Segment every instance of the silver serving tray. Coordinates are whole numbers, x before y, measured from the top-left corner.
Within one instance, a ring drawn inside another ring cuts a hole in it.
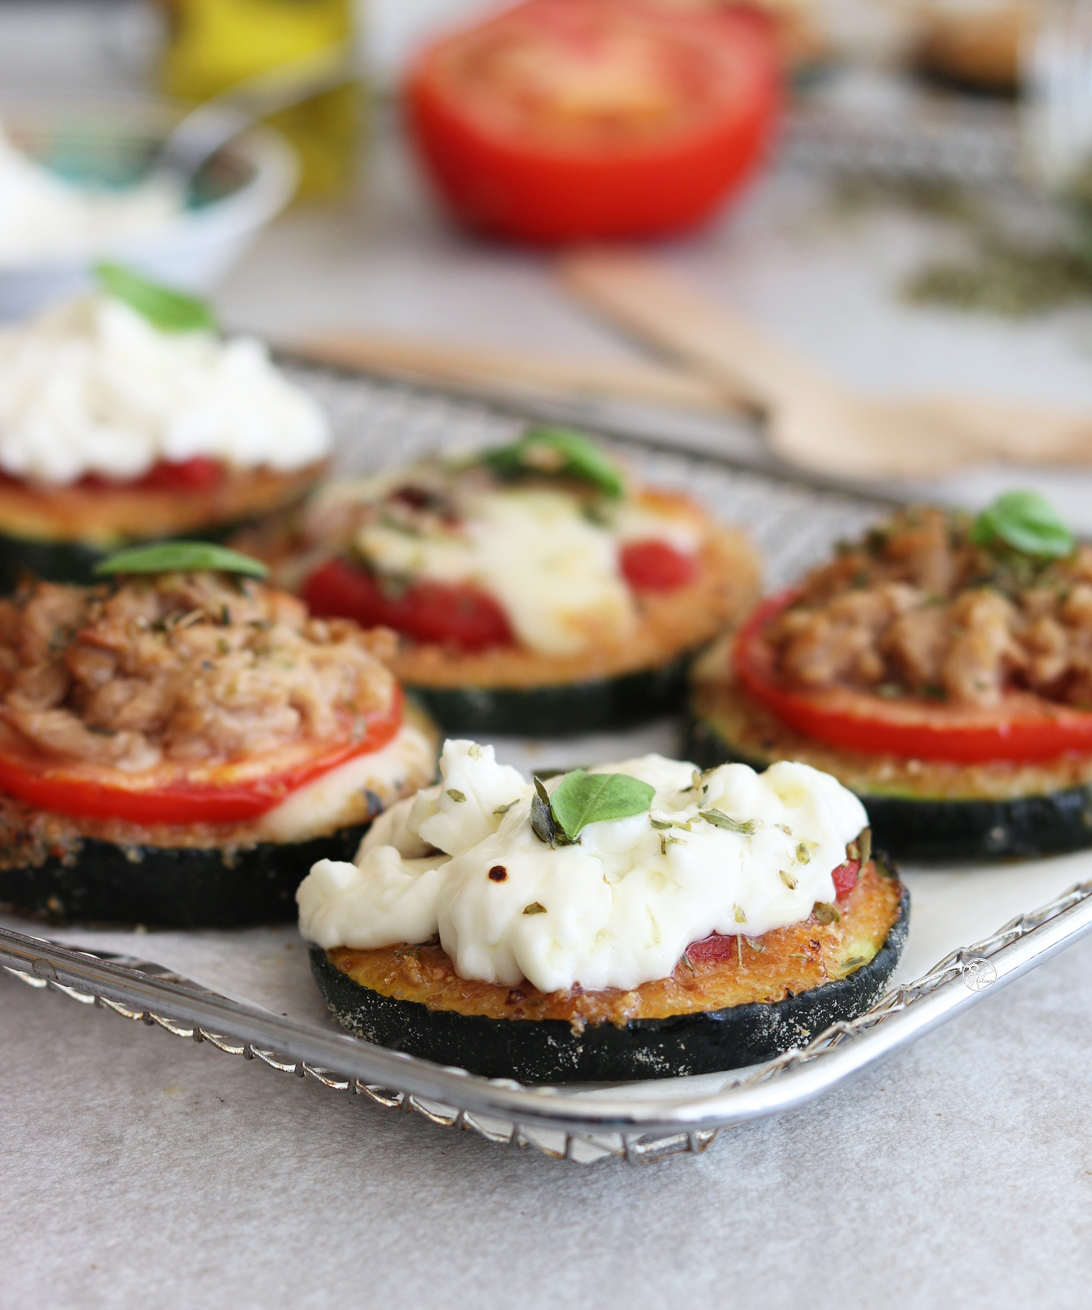
[[[0,968],[16,979],[220,1049],[441,1124],[474,1132],[496,1142],[532,1147],[552,1157],[584,1161],[615,1155],[633,1161],[704,1150],[722,1130],[797,1108],[833,1090],[940,1024],[958,1015],[1092,931],[1092,881],[1086,881],[1008,923],[990,936],[949,953],[916,982],[896,987],[856,1020],[835,1024],[806,1046],[758,1067],[714,1077],[592,1088],[527,1087],[510,1080],[490,1080],[370,1045],[318,1022],[300,1022],[218,993],[157,964],[124,955],[88,952],[0,926]],[[838,536],[853,534],[885,508],[878,498],[825,488],[672,445],[616,436],[608,440],[648,479],[696,491],[722,518],[748,527],[767,559],[769,584],[781,585],[822,555]],[[523,419],[476,402],[350,375],[299,367],[296,374],[330,409],[338,434],[342,473],[412,460],[430,449],[502,440],[520,427]]]

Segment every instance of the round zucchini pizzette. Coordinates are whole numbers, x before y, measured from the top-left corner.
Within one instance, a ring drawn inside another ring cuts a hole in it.
[[[1047,502],[1029,492],[1003,495],[977,517],[928,508],[906,510],[808,575],[801,585],[762,604],[733,640],[710,652],[695,671],[690,750],[703,764],[740,759],[758,767],[786,755],[830,772],[861,797],[871,814],[877,841],[898,855],[943,859],[1045,854],[1092,846],[1092,546],[1078,545]]]
[[[297,538],[282,554],[279,577],[305,597],[313,612],[384,624],[402,635],[394,669],[448,730],[557,736],[625,725],[673,709],[685,695],[685,667],[695,650],[718,634],[756,595],[758,563],[741,533],[714,524],[704,510],[684,496],[631,485],[597,448],[577,434],[561,429],[536,429],[513,445],[463,459],[440,460],[331,488],[312,503]]]
[[[350,858],[373,815],[435,776],[436,740],[426,720],[405,711],[402,694],[386,663],[394,647],[389,632],[364,632],[348,621],[311,619],[300,601],[240,573],[202,570],[262,567],[215,546],[176,543],[119,557],[127,573],[96,588],[31,582],[0,603],[0,904],[22,912],[72,919],[184,926],[226,926],[290,918],[301,865],[323,857]],[[165,563],[167,554],[185,571],[128,572]]]
[[[324,470],[330,444],[328,423],[318,404],[275,369],[263,344],[250,338],[221,339],[208,306],[113,266],[100,269],[98,292],[0,332],[0,590],[11,591],[25,571],[56,581],[90,582],[95,562],[120,546],[173,537],[222,538],[241,525],[299,502]]]
[[[837,781],[804,765],[780,762],[761,775],[738,763],[699,774],[692,764],[652,756],[533,782],[495,760],[493,748],[448,740],[441,756],[441,782],[389,809],[365,838],[355,863],[320,861],[299,888],[300,924],[320,987],[339,1022],[366,1040],[480,1074],[536,1082],[638,1079],[724,1070],[767,1059],[866,1009],[881,993],[901,952],[908,921],[908,897],[887,862],[872,853],[865,810]]]

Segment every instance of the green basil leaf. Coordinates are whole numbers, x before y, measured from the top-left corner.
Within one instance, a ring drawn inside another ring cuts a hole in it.
[[[150,281],[126,266],[110,263],[98,263],[94,270],[100,286],[108,295],[129,305],[160,331],[174,333],[197,331],[216,331],[218,326],[214,315],[207,302]]]
[[[625,774],[591,774],[578,770],[566,775],[550,797],[553,817],[570,841],[575,841],[582,829],[592,823],[620,819],[647,812],[655,795],[655,788],[642,781]]]
[[[515,477],[529,473],[571,478],[589,483],[608,496],[616,498],[623,494],[624,482],[618,469],[589,439],[577,431],[562,427],[543,426],[530,429],[515,443],[485,452],[483,462],[502,477]]]
[[[971,540],[977,545],[994,546],[1002,543],[1021,553],[1040,557],[1061,558],[1072,553],[1076,545],[1074,536],[1048,501],[1037,493],[1029,491],[1013,491],[1002,494],[979,514],[971,528]]]
[[[185,541],[171,541],[121,550],[98,562],[93,570],[96,576],[119,574],[146,574],[185,571],[213,571],[240,574],[264,579],[268,573],[267,565],[254,558],[212,543]]]

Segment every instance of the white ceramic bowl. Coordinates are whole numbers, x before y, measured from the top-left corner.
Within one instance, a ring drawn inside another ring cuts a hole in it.
[[[258,233],[291,199],[299,172],[295,152],[280,136],[264,128],[250,128],[227,146],[201,173],[184,210],[166,223],[144,234],[30,262],[0,264],[0,318],[17,318],[86,290],[91,283],[90,265],[101,258],[124,262],[170,285],[199,292],[208,289],[237,260]],[[0,104],[0,121],[11,140],[45,162],[64,161],[65,172],[112,183],[136,176],[182,111],[164,102],[137,101],[112,103]],[[230,111],[220,110],[225,122],[243,122]]]

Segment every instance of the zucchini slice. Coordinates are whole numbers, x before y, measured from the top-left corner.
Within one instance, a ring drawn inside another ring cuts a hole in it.
[[[558,737],[622,729],[676,710],[684,697],[688,669],[693,652],[689,652],[660,667],[608,677],[522,689],[477,687],[447,688],[408,685],[408,689],[447,732],[472,736],[519,735],[538,737]]]
[[[722,1071],[760,1062],[808,1041],[832,1023],[859,1015],[881,996],[904,946],[909,916],[909,896],[883,858],[876,855],[840,908],[838,923],[820,923],[816,916],[756,940],[736,939],[738,957],[695,966],[685,956],[671,978],[646,984],[632,992],[556,993],[544,997],[528,984],[515,988],[458,980],[439,945],[371,951],[311,947],[311,963],[318,985],[338,1022],[363,1039],[439,1063],[456,1065],[481,1076],[515,1078],[524,1083],[634,1080]],[[716,1008],[697,1008],[717,996]],[[525,1017],[538,1009],[545,1017]]]
[[[670,590],[642,593],[634,632],[564,655],[545,654],[523,646],[496,646],[468,652],[439,642],[418,643],[405,637],[391,666],[398,680],[420,700],[446,732],[480,736],[504,735],[563,736],[624,728],[677,710],[684,701],[687,672],[694,655],[750,607],[758,596],[760,564],[753,548],[742,531],[711,523],[702,550],[700,576],[693,582]],[[271,520],[257,533],[244,534],[230,544],[269,563],[277,584],[298,592],[315,560],[308,558],[291,530]]]
[[[734,760],[761,771],[776,759],[793,759],[832,774],[859,797],[868,811],[877,844],[902,859],[947,862],[1060,854],[1092,846],[1092,758],[1077,756],[1027,764],[995,762],[972,766],[944,761],[921,761],[843,750],[803,736],[745,698],[731,683],[699,683],[695,686],[684,746],[685,755],[703,768]]]
[[[298,843],[261,842],[239,847],[129,846],[91,838],[81,839],[61,855],[51,854],[41,863],[0,868],[0,905],[10,911],[48,919],[100,923],[130,923],[167,928],[229,928],[255,924],[290,921],[296,916],[295,889],[313,862],[323,859],[351,860],[369,824],[365,822]],[[373,815],[382,808],[377,799]]]
[[[523,649],[456,653],[439,646],[405,646],[392,665],[397,676],[418,697],[446,731],[474,735],[567,736],[626,728],[677,710],[683,702],[689,667],[696,655],[754,600],[760,568],[752,548],[739,532],[716,525],[703,551],[703,577],[692,585],[643,597],[639,626],[631,641],[613,648],[562,657],[549,657]]]
[[[356,796],[361,798],[339,816],[344,826],[311,833],[299,841],[262,839],[251,826],[233,827],[227,832],[211,824],[198,831],[182,828],[152,830],[106,821],[82,821],[34,811],[18,802],[0,795],[0,909],[53,920],[135,924],[168,928],[227,928],[296,920],[295,891],[313,864],[322,859],[351,862],[373,818],[429,782],[435,767],[437,730],[416,704],[407,701],[406,724],[423,734],[430,749],[427,761],[408,756],[392,777],[375,778]]]
[[[92,568],[105,556],[122,547],[180,538],[220,541],[268,515],[291,508],[306,496],[325,469],[318,464],[288,474],[264,469],[235,471],[210,491],[179,493],[155,489],[63,487],[51,490],[0,482],[0,591],[12,592],[26,572],[53,582],[87,584],[95,581]]]

